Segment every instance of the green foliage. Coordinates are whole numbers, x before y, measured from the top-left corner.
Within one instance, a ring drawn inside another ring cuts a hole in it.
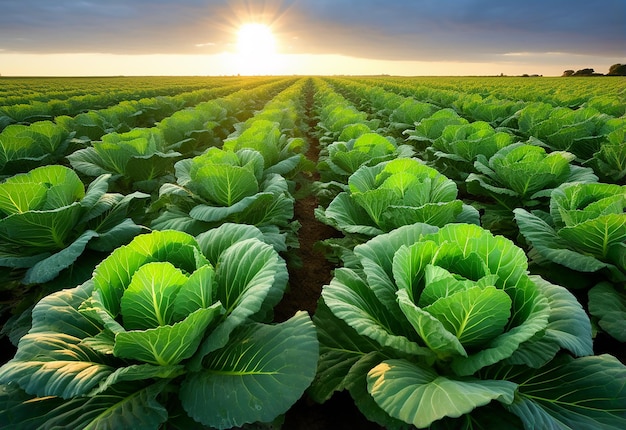
[[[68,131],[74,131],[76,138],[86,141],[86,142],[99,140],[105,134],[119,131],[123,132],[126,127],[123,123],[119,123],[115,124],[110,122],[107,118],[96,111],[88,111],[72,117],[65,115],[59,116],[55,118],[55,122]]]
[[[76,151],[67,157],[74,169],[88,176],[97,176],[110,173],[115,181],[119,181],[121,190],[139,189],[150,192],[156,189],[173,170],[174,163],[180,158],[181,154],[168,149],[163,136],[158,130],[137,128],[122,134],[112,133],[102,136],[102,141],[93,143],[93,146]]]
[[[575,157],[571,154],[564,152],[552,152],[548,154],[542,147],[520,143],[504,147],[488,159],[484,156],[478,155],[474,166],[481,173],[475,174],[470,174],[467,179],[469,191],[476,194],[485,194],[501,201],[511,200],[507,206],[510,210],[516,207],[531,207],[539,204],[539,199],[549,196],[552,189],[564,183],[577,181],[586,182],[594,182],[598,179],[590,168],[584,168],[570,164]]]
[[[487,122],[477,121],[471,123],[446,126],[441,134],[427,150],[429,160],[433,160],[431,165],[450,178],[459,181],[464,181],[470,173],[478,173],[474,167],[474,163],[480,154],[488,159],[501,149],[513,143],[513,138],[509,133],[497,132]]]
[[[498,127],[504,124],[520,109],[525,106],[523,102],[498,98],[493,96],[485,97],[484,98],[476,94],[469,94],[461,97],[455,102],[455,106],[466,116],[472,118],[476,121],[485,121],[494,127]]]
[[[622,400],[626,394],[623,383],[626,368],[612,357],[569,358],[558,350],[565,349],[577,357],[593,354],[590,321],[576,299],[564,288],[527,274],[527,261],[524,252],[510,241],[474,225],[452,224],[439,228],[420,223],[405,226],[381,235],[354,249],[356,258],[345,262],[346,267],[336,270],[332,282],[323,288],[322,298],[314,321],[320,334],[321,358],[311,393],[319,402],[327,399],[334,391],[348,389],[362,412],[383,426],[400,429],[402,422],[421,428],[454,423],[456,418],[465,417],[479,427],[489,422],[489,411],[496,401],[507,410],[498,413],[512,422],[521,421],[526,428],[558,426],[560,422],[572,423],[582,420],[588,424],[618,428],[624,424]],[[553,385],[558,374],[565,378],[565,385]],[[606,379],[606,384],[595,384],[595,377]],[[595,399],[591,409],[584,399]]]
[[[316,127],[322,132],[319,140],[322,145],[327,145],[336,141],[346,141],[350,139],[340,137],[344,129],[353,127],[358,124],[363,128],[369,131],[375,130],[378,126],[380,121],[376,119],[372,120],[368,120],[368,115],[364,112],[360,111],[346,100],[343,96],[333,91],[331,87],[325,82],[318,80],[316,83],[318,91],[315,98],[319,120]]]
[[[503,148],[488,159],[482,155],[478,155],[473,167],[480,173],[470,173],[466,179],[466,188],[468,193],[474,196],[487,196],[490,200],[479,205],[485,212],[482,218],[483,226],[497,233],[513,237],[517,234],[512,211],[516,208],[547,208],[550,191],[562,184],[573,182],[596,182],[598,178],[591,168],[582,167],[572,164],[575,155],[561,151],[547,153],[542,147],[521,143],[516,143]]]
[[[619,184],[626,184],[626,127],[621,127],[614,130],[607,135],[607,142],[603,143],[599,151],[594,154],[592,159],[588,160],[586,163],[592,166],[598,176],[608,182]]]
[[[327,155],[318,163],[317,169],[320,174],[320,181],[325,182],[336,181],[342,183],[347,183],[349,177],[362,165],[372,166],[381,162],[399,158],[405,158],[413,156],[413,149],[407,145],[397,145],[394,139],[385,137],[376,133],[366,132],[346,142],[342,141],[334,142],[326,147],[325,151]]]
[[[107,193],[109,175],[101,175],[86,189],[74,170],[58,165],[38,167],[29,172],[11,177],[0,185],[0,266],[27,269],[23,280],[26,284],[47,282],[54,278],[64,269],[70,266],[88,249],[107,252],[131,240],[142,228],[130,218],[143,212],[143,201],[150,196],[140,193],[125,195]]]
[[[177,184],[164,184],[160,190],[160,198],[155,207],[166,207],[151,224],[153,229],[174,229],[196,234],[226,222],[242,223],[259,226],[269,226],[287,229],[293,216],[294,199],[289,192],[288,184],[284,177],[275,173],[270,173],[264,169],[264,159],[260,152],[249,149],[242,149],[236,152],[223,150],[216,148],[210,148],[204,154],[190,159],[185,159],[175,163]]]
[[[461,117],[452,108],[445,108],[437,111],[430,116],[416,123],[414,129],[408,129],[403,132],[407,137],[407,141],[415,146],[418,153],[422,152],[431,144],[442,135],[445,128],[450,125],[459,125],[468,124],[467,120]]]
[[[306,78],[152,78],[148,81],[119,77],[114,79],[3,79],[0,106],[0,264],[1,316],[13,315],[0,332],[20,347],[14,359],[0,368],[0,427],[34,428],[268,428],[281,423],[283,414],[306,390],[319,403],[346,389],[366,418],[390,429],[512,428],[626,428],[625,366],[608,355],[593,356],[592,333],[603,331],[619,342],[626,341],[625,125],[624,80],[607,78],[549,79],[499,78],[360,77]],[[284,261],[276,254],[295,244],[294,198],[314,189],[318,202],[317,217],[344,234],[322,242],[342,263],[324,289],[313,322],[301,311],[284,323],[271,324],[274,306],[280,301],[289,279]],[[133,189],[154,193],[146,224],[156,231],[130,240],[144,229],[146,195]],[[317,168],[304,156],[310,145],[320,153]],[[527,250],[526,255],[510,241],[494,234],[503,232]],[[321,180],[312,185],[305,176],[319,172]],[[66,154],[76,172],[52,163],[66,164]],[[87,188],[77,177],[94,179]]]
[[[6,127],[0,134],[0,175],[8,175],[26,172],[36,167],[54,163],[64,156],[70,145],[70,141],[74,134],[55,124],[50,121],[39,121],[29,126],[16,124]]]
[[[626,186],[598,183],[587,184],[566,184],[552,191],[549,214],[542,211],[528,212],[522,209],[515,209],[515,217],[520,231],[532,248],[532,254],[537,264],[548,267],[553,262],[561,271],[566,270],[581,272],[577,276],[594,273],[593,284],[604,278],[604,282],[589,290],[589,312],[600,319],[600,326],[610,334],[619,339],[624,340],[623,328],[626,318],[624,307],[626,292],[623,286],[626,279],[626,225],[624,213],[626,206]]]
[[[602,330],[608,333],[614,338],[621,342],[626,342],[626,291],[620,290],[619,287],[614,287],[610,282],[601,282],[589,290],[588,295],[588,301],[589,313],[598,319],[598,324]]]
[[[457,189],[455,183],[441,174],[414,158],[399,158],[371,166],[363,165],[348,179],[348,190],[337,195],[326,209],[318,208],[316,215],[321,221],[333,226],[344,233],[364,235],[370,237],[389,231],[400,226],[420,222],[438,226],[442,226],[451,222],[472,222],[478,224],[478,211],[456,199]]]
[[[397,106],[389,116],[390,129],[399,133],[402,133],[403,131],[412,127],[423,119],[429,117],[435,113],[438,109],[435,105],[411,99],[407,99]]]
[[[0,368],[2,422],[20,426],[25,421],[34,426],[53,423],[60,427],[84,428],[101,427],[134,427],[155,429],[185,413],[204,426],[221,429],[241,426],[247,423],[271,421],[284,412],[300,397],[313,378],[318,357],[318,342],[310,318],[302,311],[282,324],[269,325],[268,316],[285,291],[287,276],[286,265],[273,248],[258,239],[260,232],[254,228],[226,224],[217,230],[195,238],[182,232],[166,231],[140,235],[127,245],[117,249],[97,267],[89,281],[75,288],[58,292],[43,299],[34,307],[32,328],[20,341],[15,357]],[[213,263],[203,254],[203,250],[218,259]]]
[[[553,151],[566,151],[575,155],[579,160],[584,161],[590,158],[600,149],[602,144],[606,139],[606,135],[614,129],[610,124],[613,118],[590,107],[574,110],[564,107],[553,107],[546,104],[529,105],[520,111],[518,121],[520,132],[529,137],[533,136],[541,141]]]
[[[298,137],[289,138],[281,128],[280,123],[256,118],[255,119],[241,134],[227,138],[223,144],[223,149],[236,152],[242,149],[251,149],[257,151],[263,156],[265,173],[274,173],[279,174],[286,178],[291,178],[303,170],[306,164],[306,158],[304,154],[308,148],[304,140]]]
[[[522,209],[515,209],[515,216],[521,232],[536,251],[544,258],[574,270],[585,272],[608,268],[616,278],[622,278],[626,272],[623,255],[624,242],[626,238],[626,225],[624,221],[624,208],[626,208],[626,186],[598,183],[579,183],[564,185],[552,191],[549,214],[538,212],[530,213]]]

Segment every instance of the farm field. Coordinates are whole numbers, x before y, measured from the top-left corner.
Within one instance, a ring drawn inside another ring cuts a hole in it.
[[[219,77],[0,78],[0,427],[33,428],[251,428],[319,429],[492,428],[504,420],[513,428],[625,428],[626,420],[626,78],[618,76],[558,78],[535,77],[235,76]]]

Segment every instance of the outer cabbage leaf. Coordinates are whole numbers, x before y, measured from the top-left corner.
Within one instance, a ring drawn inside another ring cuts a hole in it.
[[[246,197],[252,196],[257,193],[259,189],[255,175],[247,169],[239,166],[224,165],[219,167],[213,166],[208,166],[203,171],[202,179],[196,179],[206,194],[202,195],[221,206],[231,206]]]
[[[86,394],[102,380],[110,375],[115,369],[113,362],[80,342],[84,337],[97,335],[102,329],[95,322],[78,312],[78,307],[90,295],[92,286],[88,283],[73,289],[59,292],[42,299],[33,309],[33,323],[30,332],[21,338],[16,356],[0,369],[0,383],[15,382],[28,393],[39,396],[58,396],[66,399]]]
[[[520,208],[514,210],[515,218],[521,232],[524,236],[540,254],[549,260],[567,267],[571,269],[583,272],[594,272],[606,267],[608,265],[591,256],[582,254],[571,249],[563,238],[558,236],[554,228],[547,223],[541,218]]]
[[[354,253],[358,258],[370,287],[379,300],[387,307],[388,311],[395,315],[399,311],[396,294],[397,290],[395,276],[393,272],[393,262],[395,253],[404,245],[409,245],[422,240],[423,236],[437,231],[437,227],[424,224],[417,223],[401,227],[391,232],[374,238],[365,243],[354,248]],[[434,245],[430,248],[434,252],[435,247],[433,242],[426,246]]]
[[[593,356],[574,359],[564,355],[538,370],[510,369],[506,377],[520,385],[514,401],[505,407],[521,418],[527,428],[534,427],[555,429],[568,428],[611,429],[622,428],[626,423],[625,413],[626,397],[626,372],[623,364],[610,355]]]
[[[589,303],[589,313],[598,319],[599,326],[617,340],[621,342],[626,342],[626,292],[617,289],[607,282],[603,282],[590,289],[588,293]]]
[[[250,225],[229,223],[225,223],[218,227],[210,230],[201,234],[196,237],[202,251],[212,265],[216,266],[220,256],[224,251],[237,242],[248,239],[256,239],[263,241],[264,237],[262,232],[257,228]]]
[[[3,422],[16,424],[24,428],[71,428],[75,429],[92,428],[157,428],[167,420],[168,416],[166,409],[155,399],[163,391],[164,384],[159,382],[140,389],[130,386],[118,386],[94,397],[76,397],[66,400],[56,397],[47,397],[35,398],[24,394],[18,387],[0,386],[0,402],[1,407],[0,418]]]
[[[243,325],[233,332],[227,346],[211,353],[203,360],[204,367],[199,373],[189,373],[181,387],[181,401],[188,414],[201,423],[217,428],[224,429],[258,421],[267,423],[284,412],[300,398],[313,379],[319,354],[315,329],[306,313],[297,313],[294,317],[284,323],[272,326],[257,324]]]
[[[603,143],[599,151],[594,154],[592,160],[589,160],[594,167],[597,174],[607,182],[619,183],[624,184],[624,179],[626,176],[626,146],[623,144],[626,139],[626,127],[623,126],[608,133],[606,137],[608,141]]]
[[[333,314],[343,320],[362,336],[368,337],[383,346],[406,354],[423,355],[430,355],[429,351],[415,342],[417,339],[410,332],[406,333],[400,320],[396,316],[385,309],[365,282],[348,269],[338,269],[334,278],[329,285],[324,288],[322,294],[324,301]]]
[[[365,369],[356,375],[352,373],[351,369],[369,354],[376,354],[381,349],[379,343],[368,337],[362,336],[355,331],[350,325],[335,316],[321,299],[318,303],[315,315],[313,319],[317,330],[317,334],[320,341],[320,358],[315,379],[308,393],[314,400],[321,403],[329,399],[334,392],[345,389],[354,382],[354,377],[364,378],[370,368]]]
[[[550,308],[550,316],[545,332],[535,336],[521,345],[506,362],[512,364],[522,364],[534,368],[539,368],[555,357],[560,348],[566,349],[577,356],[593,355],[592,332],[589,317],[575,296],[564,288],[550,283],[538,276],[531,276],[533,281],[547,298]]]
[[[208,337],[201,345],[198,352],[192,361],[191,368],[198,369],[199,361],[208,353],[224,346],[228,341],[230,333],[247,319],[258,315],[262,316],[279,302],[286,288],[287,276],[287,271],[285,263],[278,255],[271,246],[254,239],[248,239],[239,242],[230,247],[220,255],[217,266],[215,295],[225,309],[226,318]]]
[[[368,390],[380,407],[392,416],[414,425],[419,428],[426,428],[435,421],[445,417],[458,417],[494,400],[507,404],[512,403],[517,385],[510,381],[477,379],[455,379],[440,375],[431,369],[418,366],[404,360],[387,360],[372,369],[368,376]]]

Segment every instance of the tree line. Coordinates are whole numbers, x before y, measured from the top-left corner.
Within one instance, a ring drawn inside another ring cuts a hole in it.
[[[575,71],[573,70],[565,70],[562,75],[566,77],[571,76],[626,76],[626,64],[618,64],[611,65],[609,69],[609,72],[605,75],[601,73],[596,73],[593,68],[586,68]]]

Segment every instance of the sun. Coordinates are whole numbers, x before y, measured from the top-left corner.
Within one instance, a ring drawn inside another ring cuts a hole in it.
[[[264,24],[256,23],[249,23],[241,26],[238,31],[237,49],[239,54],[245,56],[253,56],[274,55],[276,54],[276,43],[275,38],[270,27]]]
[[[277,46],[276,39],[271,29],[268,25],[260,23],[247,23],[240,26],[237,32],[237,38],[236,53],[239,73],[247,75],[263,75],[276,73],[279,69],[280,57],[277,51]]]

